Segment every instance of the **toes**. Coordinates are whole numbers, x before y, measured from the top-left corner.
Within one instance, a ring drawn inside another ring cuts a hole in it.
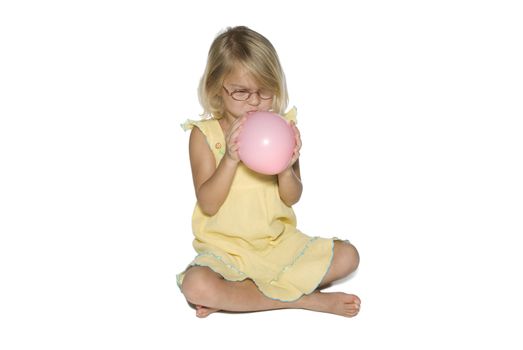
[[[349,317],[351,317],[356,316],[359,312],[359,307],[357,307],[353,305],[349,306],[348,305],[345,309],[345,315]]]
[[[196,310],[196,316],[200,318],[204,318],[215,312],[220,311],[217,309],[209,308],[204,306],[198,305],[195,306]]]
[[[352,296],[352,300],[355,304],[360,305],[361,303],[361,301],[359,297],[355,295],[350,295]]]
[[[345,304],[345,314],[350,317],[356,316],[359,312],[360,310],[361,300],[355,295],[351,295],[350,301],[349,302]]]
[[[196,308],[196,316],[200,318],[202,318],[207,317],[209,313],[208,312],[207,308],[203,307],[204,306],[197,305]]]

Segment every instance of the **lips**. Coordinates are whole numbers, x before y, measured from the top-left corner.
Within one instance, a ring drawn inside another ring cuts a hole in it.
[[[247,116],[253,113],[258,112],[257,110],[253,110],[245,112],[244,116]]]

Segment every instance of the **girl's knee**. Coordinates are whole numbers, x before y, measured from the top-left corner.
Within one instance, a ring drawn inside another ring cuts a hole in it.
[[[360,259],[359,253],[355,246],[348,242],[336,241],[335,252],[338,256],[340,263],[344,268],[345,272],[345,275],[349,275],[357,269],[359,265]]]
[[[351,257],[351,259],[353,267],[353,271],[357,269],[359,265],[360,261],[360,256],[358,251],[355,246],[349,243],[349,248],[348,248],[350,252],[349,254]]]
[[[214,294],[213,290],[217,279],[216,273],[206,267],[195,266],[188,269],[184,277],[181,288],[183,294],[190,303],[197,305],[208,305],[210,300]]]

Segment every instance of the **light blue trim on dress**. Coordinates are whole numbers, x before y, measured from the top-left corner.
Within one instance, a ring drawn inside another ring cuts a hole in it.
[[[330,238],[331,244],[331,255],[330,260],[324,274],[309,292],[302,292],[303,294],[292,300],[284,300],[266,295],[255,280],[232,264],[227,263],[219,256],[210,252],[203,252],[197,255],[193,261],[185,270],[185,271],[177,275],[177,285],[181,290],[181,284],[180,280],[182,275],[184,275],[188,268],[195,266],[207,267],[224,278],[225,280],[233,282],[239,282],[249,278],[264,296],[270,299],[283,302],[293,302],[299,299],[305,295],[308,295],[316,291],[323,280],[329,271],[333,261],[334,255],[334,241],[340,241],[350,243],[348,240],[342,240],[336,237]],[[194,262],[199,256],[209,256],[220,262],[225,266],[242,276],[242,279],[234,280],[228,279],[209,265],[205,264],[201,264]],[[276,281],[281,277],[281,275],[291,267],[302,257],[313,242],[322,237],[315,236],[310,238],[298,255],[294,258],[292,262],[284,267],[269,283]]]

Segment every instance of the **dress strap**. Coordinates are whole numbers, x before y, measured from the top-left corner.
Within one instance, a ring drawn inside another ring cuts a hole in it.
[[[200,121],[190,120],[189,119],[184,123],[180,125],[185,131],[190,130],[196,127],[203,133],[206,138],[207,143],[212,152],[215,158],[217,166],[225,153],[225,142],[223,133],[220,125],[218,120],[214,119],[198,120]]]
[[[283,118],[289,122],[292,121],[295,123],[297,123],[297,109],[294,105],[292,108],[283,115]]]

